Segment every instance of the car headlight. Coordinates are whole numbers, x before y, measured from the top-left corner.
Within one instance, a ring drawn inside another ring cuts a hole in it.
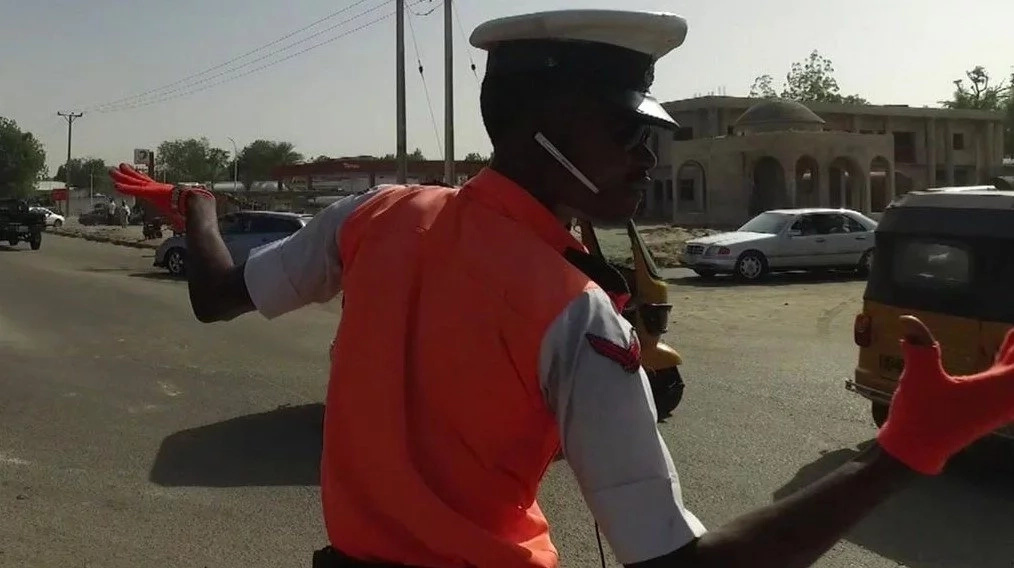
[[[706,256],[720,256],[729,255],[731,252],[729,248],[723,246],[713,245],[708,247],[705,253]]]

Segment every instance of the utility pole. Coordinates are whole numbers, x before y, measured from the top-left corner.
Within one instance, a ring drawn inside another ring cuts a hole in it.
[[[405,57],[405,43],[404,39],[405,15],[405,0],[396,0],[396,84],[397,96],[396,111],[397,133],[397,151],[396,155],[397,169],[397,184],[403,184],[407,183],[407,146],[406,113]]]
[[[233,181],[234,183],[233,187],[233,191],[238,191],[238,156],[239,158],[238,146],[233,138],[229,137],[228,139],[231,141],[234,148],[234,156],[233,154],[234,162],[234,170]]]
[[[81,112],[76,113],[72,112],[57,112],[58,116],[64,117],[67,121],[68,125],[68,135],[67,158],[65,169],[65,182],[67,190],[67,197],[65,215],[69,220],[70,214],[70,168],[72,140],[72,125],[75,120],[83,116]]]
[[[452,32],[453,20],[452,0],[444,0],[445,54],[445,177],[445,183],[455,185],[455,163],[453,86],[453,36]]]

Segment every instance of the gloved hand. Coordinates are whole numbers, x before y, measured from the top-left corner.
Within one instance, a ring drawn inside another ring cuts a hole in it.
[[[940,347],[924,324],[913,316],[903,316],[904,338],[902,342],[905,365],[891,404],[888,418],[878,434],[878,442],[886,452],[916,471],[928,475],[939,474],[949,458],[980,438],[1014,421],[1014,330],[1008,333],[993,365],[981,373],[965,377],[951,377],[942,368]]]
[[[186,200],[193,195],[199,195],[214,199],[213,195],[203,187],[174,186],[170,184],[160,183],[143,174],[126,164],[120,164],[119,169],[110,169],[109,173],[118,191],[122,193],[144,199],[153,205],[164,215],[169,219],[170,223],[177,232],[183,232],[185,228]]]

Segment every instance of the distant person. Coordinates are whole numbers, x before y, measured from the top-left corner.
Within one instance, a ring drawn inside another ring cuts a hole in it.
[[[114,198],[110,197],[107,206],[107,225],[115,225],[117,207]]]

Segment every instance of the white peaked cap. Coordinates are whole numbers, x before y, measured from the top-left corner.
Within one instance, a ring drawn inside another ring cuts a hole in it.
[[[479,25],[472,33],[470,43],[477,48],[488,50],[501,42],[519,40],[569,40],[608,44],[646,54],[656,61],[681,45],[685,40],[688,27],[685,19],[675,14],[660,12],[611,10],[560,10],[533,13],[506,17],[492,20]]]
[[[481,24],[473,32],[470,39],[471,45],[489,52],[486,71],[487,78],[520,77],[533,73],[574,79],[623,108],[634,112],[648,123],[666,128],[675,128],[679,126],[649,92],[654,79],[654,68],[656,61],[683,44],[687,33],[687,21],[678,15],[659,12],[608,10],[561,10],[532,13],[496,19]]]

